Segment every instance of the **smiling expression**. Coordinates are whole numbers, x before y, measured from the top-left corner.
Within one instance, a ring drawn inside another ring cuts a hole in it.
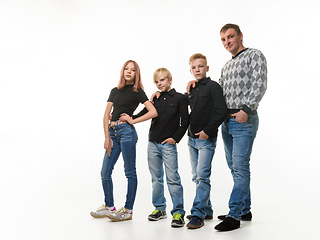
[[[239,52],[244,49],[244,47],[242,43],[243,36],[241,32],[239,35],[238,35],[235,29],[231,28],[230,27],[227,31],[223,32],[220,34],[222,43],[226,50],[228,51],[234,56]]]

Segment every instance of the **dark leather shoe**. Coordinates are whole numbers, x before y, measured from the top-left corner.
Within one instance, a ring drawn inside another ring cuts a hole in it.
[[[188,229],[194,229],[201,228],[204,224],[204,220],[200,218],[197,216],[192,216],[192,217],[189,223],[186,225]]]
[[[251,221],[252,219],[252,214],[253,213],[249,212],[246,214],[241,216],[241,220],[246,221]],[[220,220],[224,220],[226,217],[226,215],[219,215],[217,218]]]
[[[204,219],[207,220],[213,219],[213,216],[211,215],[206,215]],[[192,219],[192,215],[187,215],[186,218],[190,220]]]
[[[230,217],[226,217],[222,222],[215,226],[215,229],[219,231],[229,231],[234,230],[240,227],[240,221],[235,220],[235,219]]]

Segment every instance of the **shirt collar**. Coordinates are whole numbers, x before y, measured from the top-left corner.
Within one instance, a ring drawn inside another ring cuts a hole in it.
[[[246,48],[244,49],[239,52],[234,56],[231,58],[234,59],[235,58],[243,52],[247,50],[249,48]]]
[[[208,78],[204,78],[198,81],[198,83],[205,85],[207,82],[211,81],[210,77],[206,77]]]
[[[161,92],[161,96],[162,95],[167,93],[172,96],[176,93],[176,91],[173,87],[172,89],[166,92]]]

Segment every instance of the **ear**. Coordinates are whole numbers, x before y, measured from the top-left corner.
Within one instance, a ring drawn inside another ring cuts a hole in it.
[[[189,70],[192,76],[192,70],[190,68]]]
[[[171,85],[173,80],[172,79],[172,76],[169,81],[170,83]]]
[[[207,66],[207,68],[206,72],[210,71],[209,70],[209,66]]]

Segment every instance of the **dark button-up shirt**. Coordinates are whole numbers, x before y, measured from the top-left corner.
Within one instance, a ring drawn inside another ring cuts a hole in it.
[[[168,138],[172,138],[178,143],[182,138],[186,131],[188,127],[189,122],[188,107],[188,101],[186,97],[182,94],[175,91],[175,89],[171,89],[170,91],[161,93],[159,98],[154,98],[154,107],[156,108],[158,115],[157,117],[152,119],[149,134],[149,141],[159,143],[163,141]],[[146,108],[132,118],[136,118],[146,113],[147,109]]]
[[[195,88],[191,88],[190,94],[186,94],[188,97],[191,108],[190,119],[190,123],[188,131],[188,135],[193,138],[199,138],[194,134],[201,132],[202,130],[211,138],[217,137],[218,128],[225,119],[227,115],[227,109],[222,89],[218,83],[212,80],[208,77],[200,80],[197,82]]]

